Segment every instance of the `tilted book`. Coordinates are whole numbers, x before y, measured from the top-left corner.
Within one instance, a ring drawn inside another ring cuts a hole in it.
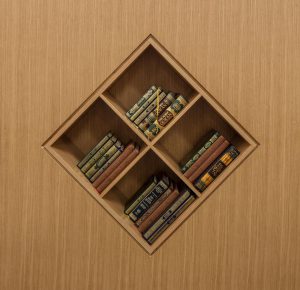
[[[133,151],[135,147],[134,143],[129,143],[119,157],[94,181],[93,184],[94,187],[98,187],[104,180],[104,179],[108,177],[127,156]]]
[[[82,172],[85,173],[95,164],[97,160],[103,156],[113,145],[117,140],[117,137],[113,136],[112,136],[89,160],[81,169]]]
[[[152,123],[144,133],[148,138],[149,140],[153,140],[166,125],[186,106],[187,102],[183,96],[179,95],[176,99],[159,117],[154,123]]]
[[[139,124],[139,128],[141,131],[145,131],[163,112],[175,101],[175,97],[174,99],[175,94],[173,92],[169,92],[165,98],[159,103],[159,107],[157,108],[153,111]]]
[[[153,244],[154,241],[171,225],[187,208],[194,202],[195,198],[192,194],[174,213],[174,214],[169,217],[162,225],[161,227],[157,229],[154,233],[147,241],[149,244]]]
[[[136,146],[134,149],[119,165],[97,188],[97,190],[100,194],[119,174],[136,158],[136,157],[139,153],[140,148],[138,147],[140,146]]]
[[[215,131],[214,131],[209,138],[210,139],[205,141],[205,142],[200,148],[185,164],[181,169],[182,172],[184,173],[197,161],[214,142],[219,138],[220,134],[219,132]]]
[[[191,195],[190,191],[186,189],[175,201],[156,221],[153,224],[143,235],[143,236],[147,241],[155,231],[172,215]]]
[[[123,151],[124,147],[119,139],[99,160],[97,160],[95,164],[85,173],[86,177],[90,179],[114,154],[119,150],[119,151]]]
[[[148,90],[139,100],[126,114],[127,117],[130,118],[136,113],[139,109],[153,94],[157,89],[158,88],[154,85],[148,89]]]
[[[162,194],[166,191],[170,184],[170,180],[167,176],[163,176],[162,178],[151,192],[135,207],[129,215],[130,219],[133,221],[135,221],[141,217],[155,202]]]
[[[208,169],[205,173],[204,173],[196,180],[194,184],[197,189],[201,192],[202,192],[216,179],[233,160],[239,155],[239,151],[232,145],[226,149]]]
[[[152,176],[147,182],[147,183],[140,188],[134,195],[126,204],[125,206],[124,213],[128,215],[143,199],[145,197],[154,189],[159,180],[158,179],[156,176]]]
[[[82,168],[83,167],[85,163],[87,163],[92,156],[109,140],[112,136],[112,134],[110,131],[93,149],[76,165],[80,168]]]

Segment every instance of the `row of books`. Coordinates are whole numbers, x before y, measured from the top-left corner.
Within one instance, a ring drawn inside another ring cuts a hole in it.
[[[132,123],[146,135],[149,140],[153,140],[159,133],[187,104],[187,100],[180,94],[176,94],[172,92],[168,92],[163,91],[161,87],[153,85],[126,114],[126,115]]]
[[[102,192],[126,167],[138,154],[140,149],[138,145],[132,142],[125,146],[123,144],[115,135],[110,132],[108,132],[91,150],[77,165],[85,176],[92,184],[96,188],[98,192]]]
[[[239,151],[223,136],[217,131],[212,131],[206,136],[206,140],[187,162],[181,168],[181,170],[184,174],[195,186],[200,192],[203,192],[221,173],[239,154]]]
[[[146,241],[151,244],[180,216],[195,199],[195,195],[189,189],[185,188],[179,191],[177,184],[172,181],[166,174],[159,174],[161,175],[151,177],[133,196],[125,205],[124,212],[134,223],[138,230]]]

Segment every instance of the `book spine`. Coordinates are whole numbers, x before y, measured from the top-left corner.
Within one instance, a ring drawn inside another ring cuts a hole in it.
[[[153,111],[140,123],[139,128],[140,130],[145,131],[156,119],[159,116],[175,101],[175,97],[174,99],[175,94],[173,92],[169,92],[167,96],[160,102],[158,109]]]
[[[136,194],[134,194],[133,198],[126,204],[125,208],[124,213],[128,215],[149,193],[154,189],[158,182],[158,180],[156,176],[154,176],[151,181],[141,188],[140,188]]]
[[[225,138],[222,136],[220,136],[212,145],[207,148],[203,154],[193,163],[191,167],[189,167],[187,171],[184,174],[184,176],[188,178],[204,163],[220,146],[221,145],[225,142]],[[229,144],[227,141],[228,144],[227,147]],[[224,150],[226,147],[223,149]]]
[[[77,165],[79,168],[82,168],[86,162],[88,162],[91,157],[112,137],[112,133],[110,132],[93,148]]]
[[[135,207],[133,211],[129,214],[130,219],[133,221],[135,221],[143,215],[151,206],[167,189],[169,185],[169,183],[162,180],[160,180],[160,181],[152,191],[139,203],[137,207]]]
[[[138,126],[143,120],[145,118],[156,108],[158,102],[160,102],[166,97],[166,93],[165,92],[161,92],[158,97],[156,97],[148,107],[134,120],[134,124]]]
[[[170,207],[173,202],[178,198],[179,194],[179,192],[177,188],[159,205],[159,206],[148,218],[144,220],[144,221],[138,228],[138,230],[142,233],[143,233],[148,230],[151,225],[161,216],[166,209]],[[143,218],[143,217],[144,216],[140,217]]]
[[[126,114],[127,117],[130,118],[136,113],[139,109],[153,94],[157,89],[157,87],[153,85],[148,90],[139,100]]]
[[[174,191],[173,188],[173,184],[171,184],[167,190],[160,196],[146,212],[135,222],[135,225],[138,227],[146,220],[161,203]]]
[[[120,141],[118,140],[100,159],[85,173],[86,177],[90,179],[110,158],[115,154],[118,150],[123,151],[124,147]]]
[[[219,132],[215,132],[207,142],[195,153],[191,159],[187,161],[185,165],[181,168],[181,170],[184,174],[201,156],[202,156],[208,148],[210,148],[215,141],[220,137],[220,133]]]
[[[149,140],[153,140],[159,133],[182,109],[186,106],[187,102],[183,96],[179,95],[176,99],[159,117],[154,123],[152,123],[144,133],[148,138]]]
[[[93,186],[96,188],[103,182],[105,178],[106,178],[115,170],[117,166],[119,166],[122,161],[126,159],[125,158],[129,156],[129,155],[134,149],[135,148],[134,143],[130,143],[121,154],[109,168],[104,172],[93,182]]]
[[[106,152],[110,149],[117,140],[118,139],[114,136],[112,136],[93,156],[81,169],[82,172],[85,173],[93,166],[98,159],[102,157],[105,153]]]
[[[191,194],[187,189],[183,194],[179,196],[179,197],[164,213],[143,235],[143,236],[146,240],[150,238],[150,237],[169,217],[170,216],[175,212],[186,199],[188,199]]]
[[[135,159],[135,158],[139,153],[139,147],[137,146],[123,162],[107,177],[97,188],[97,190],[100,194],[118,175]]]
[[[232,145],[229,148],[224,151],[221,155],[209,168],[206,172],[195,181],[195,187],[201,192],[202,192],[220,175],[224,170],[239,154],[238,150]]]
[[[131,121],[133,121],[143,112],[162,91],[162,90],[159,86],[156,91],[146,100],[143,104],[130,118]]]
[[[94,182],[110,165],[120,156],[122,152],[121,150],[117,150],[117,151],[103,166],[94,174],[90,180],[90,182]]]
[[[194,196],[190,196],[176,211],[173,215],[169,217],[167,221],[146,241],[150,244],[153,244],[154,241],[171,225],[187,208],[194,202],[195,198]]]
[[[215,151],[209,155],[209,157],[197,168],[196,169],[188,178],[192,183],[211,165],[220,155],[230,144],[227,140],[223,140],[225,141],[215,149]],[[196,164],[198,161],[195,163]]]

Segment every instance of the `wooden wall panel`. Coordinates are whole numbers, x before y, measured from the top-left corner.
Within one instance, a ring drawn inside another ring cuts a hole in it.
[[[69,1],[65,0],[39,1],[35,0],[19,1],[0,0],[0,7],[0,186],[0,289],[131,289],[300,289],[300,184],[299,180],[300,146],[300,6],[296,0],[228,1],[138,1]],[[120,227],[50,156],[43,151],[41,144],[91,93],[149,33],[153,34],[216,98],[259,142],[260,146],[156,253],[150,257]]]

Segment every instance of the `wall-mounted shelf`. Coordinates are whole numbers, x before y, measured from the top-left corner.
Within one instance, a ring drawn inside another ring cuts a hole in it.
[[[100,86],[48,139],[43,145],[46,150],[82,187],[94,197],[149,254],[153,253],[179,226],[243,161],[257,146],[257,142],[243,128],[175,59],[151,34]],[[146,180],[153,174],[162,171],[167,172],[176,182],[184,184],[192,190],[198,198],[151,246],[146,242],[133,224],[123,212],[125,203]],[[133,140],[141,146],[140,153],[100,195],[90,182],[86,179],[76,165],[84,156],[108,131],[112,131],[125,143]],[[212,127],[222,133],[241,153],[237,159],[201,194],[185,176],[181,173],[179,165],[197,148],[199,141]],[[126,118],[125,113],[143,94],[146,89],[152,84],[156,84],[175,92],[179,92],[187,98],[190,103],[167,126],[154,140],[150,141]]]

